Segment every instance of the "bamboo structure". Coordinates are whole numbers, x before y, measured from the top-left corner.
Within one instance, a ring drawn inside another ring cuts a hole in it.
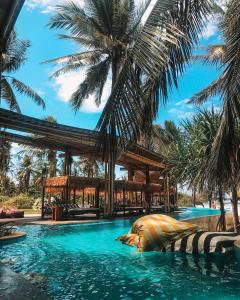
[[[95,204],[100,202],[99,194],[104,200],[103,207],[104,215],[113,216],[116,210],[118,204],[116,200],[122,198],[123,203],[127,204],[130,209],[130,203],[143,203],[136,207],[141,207],[150,213],[153,209],[152,204],[153,199],[159,198],[159,203],[165,207],[165,211],[169,211],[171,206],[169,198],[172,194],[176,200],[175,189],[169,185],[169,179],[164,175],[167,179],[163,181],[159,179],[161,175],[166,173],[166,165],[162,155],[137,144],[129,146],[127,150],[122,153],[115,158],[111,151],[105,151],[102,146],[102,135],[97,131],[78,128],[45,121],[23,115],[0,108],[0,127],[6,129],[0,132],[0,137],[13,142],[24,144],[39,148],[56,150],[64,153],[64,176],[60,177],[47,178],[44,183],[43,193],[59,193],[67,209],[72,197],[74,203],[80,191],[83,195],[83,202],[86,195]],[[105,179],[93,178],[84,178],[71,176],[72,156],[82,156],[87,158],[105,162]],[[128,181],[123,181],[115,180],[115,164],[121,165],[123,169],[128,171]],[[89,189],[94,189],[94,193],[89,193]],[[162,204],[162,198],[165,198]],[[157,207],[161,205],[153,205]]]

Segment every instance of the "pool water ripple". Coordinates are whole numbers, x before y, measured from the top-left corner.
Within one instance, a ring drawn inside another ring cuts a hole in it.
[[[29,236],[17,244],[9,244],[0,248],[0,260],[12,258],[10,267],[23,274],[34,273],[45,277],[44,288],[53,300],[102,299],[142,299],[193,300],[197,299],[201,300],[212,299],[234,300],[239,299],[240,291],[240,267],[233,254],[217,256],[197,256],[169,253],[159,253],[155,252],[139,254],[134,248],[123,245],[115,240],[116,237],[128,231],[133,220],[119,220],[114,222],[61,226],[25,226],[24,230]]]

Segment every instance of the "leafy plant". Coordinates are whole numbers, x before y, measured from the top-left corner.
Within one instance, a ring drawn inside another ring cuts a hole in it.
[[[9,225],[13,223],[9,222],[3,222],[5,223],[0,223],[0,237],[2,237],[10,235],[15,231],[16,231],[16,229],[13,225]]]

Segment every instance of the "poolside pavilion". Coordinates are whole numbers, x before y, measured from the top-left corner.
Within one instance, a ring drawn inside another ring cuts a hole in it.
[[[111,163],[108,156],[101,145],[101,134],[96,131],[77,128],[59,124],[55,124],[45,121],[18,114],[4,109],[0,109],[0,142],[8,140],[16,143],[28,145],[39,148],[56,150],[64,153],[65,160],[63,177],[47,178],[43,181],[43,201],[45,195],[60,195],[62,202],[68,210],[75,201],[77,196],[82,195],[83,202],[81,206],[85,206],[84,200],[86,194],[88,198],[92,199],[93,208],[97,214],[101,207],[105,215],[113,215],[115,211],[135,210],[140,212],[144,209],[148,211],[160,208],[160,207],[167,211],[176,206],[177,198],[176,188],[170,185],[163,156],[144,147],[139,145],[132,145],[126,150],[118,155],[115,162],[128,172],[127,180],[115,180],[115,176],[111,170]],[[4,51],[7,40],[13,27],[24,2],[24,0],[2,0],[0,4],[0,54]],[[71,171],[71,161],[73,156],[81,156],[89,159],[99,160],[105,163],[105,178],[88,178],[72,176]],[[83,213],[86,212],[85,207],[81,207]]]
[[[46,195],[58,195],[67,211],[74,208],[74,204],[77,196],[81,194],[83,200],[86,196],[91,198],[91,203],[94,213],[98,214],[98,210],[102,209],[104,215],[112,215],[119,210],[126,211],[152,211],[160,209],[167,211],[176,206],[176,188],[169,185],[169,179],[166,173],[166,165],[164,162],[164,158],[161,154],[154,152],[139,145],[132,145],[125,151],[116,157],[116,163],[129,173],[127,180],[114,180],[114,174],[109,179],[108,168],[108,158],[101,146],[100,141],[102,137],[100,133],[96,131],[78,128],[59,124],[52,123],[23,115],[0,108],[0,139],[44,149],[53,149],[64,153],[65,160],[64,167],[64,173],[62,177],[46,178],[43,183],[43,200]],[[72,156],[80,156],[105,162],[105,178],[89,178],[72,176],[71,169]],[[109,180],[113,180],[113,197],[109,197]],[[92,211],[85,209],[84,199],[80,209],[78,206],[78,212],[81,213]]]

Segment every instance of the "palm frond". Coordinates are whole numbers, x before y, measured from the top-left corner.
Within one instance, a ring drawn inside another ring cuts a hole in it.
[[[87,16],[82,8],[78,5],[73,2],[68,2],[68,3],[64,5],[60,5],[56,6],[56,14],[51,18],[49,23],[47,24],[51,28],[55,28],[69,30],[74,35],[84,36],[85,35],[91,35],[97,30],[95,29],[99,30],[99,28],[93,18]]]
[[[6,101],[9,106],[10,109],[13,110],[18,111],[16,112],[21,113],[21,111],[16,99],[16,98],[12,89],[9,83],[6,78],[2,77],[1,80],[1,94],[2,98]]]
[[[1,62],[0,67],[0,71],[3,72],[12,72],[18,70],[23,63],[25,62],[26,58],[26,53],[27,49],[30,45],[29,41],[27,40],[22,40],[18,39],[15,31],[14,30],[11,34],[9,39],[7,43],[6,52],[1,55],[0,60]]]
[[[43,107],[44,108],[46,107],[45,104],[44,100],[31,88],[15,78],[12,78],[11,82],[14,87],[18,92],[27,96],[33,99],[36,104]]]
[[[84,100],[89,96],[94,93],[96,98],[95,99],[96,104],[98,105],[101,103],[101,99],[104,85],[105,85],[107,78],[110,65],[110,61],[108,57],[105,60],[95,65],[88,69],[86,76],[86,77],[83,82],[79,85],[76,91],[72,94],[70,102],[76,112],[81,106]]]
[[[207,47],[206,52],[205,54],[197,55],[193,56],[193,60],[196,61],[201,60],[204,64],[222,66],[222,62],[223,63],[226,50],[226,45],[222,44],[218,44],[220,45],[211,45]]]
[[[199,105],[205,102],[210,98],[222,93],[224,84],[226,79],[225,78],[225,73],[223,73],[219,78],[215,80],[207,87],[194,95],[188,103],[192,104],[196,104]]]
[[[166,0],[162,1],[157,1],[150,14],[145,24],[139,34],[128,58],[125,62],[117,81],[114,86],[112,93],[100,118],[97,127],[102,133],[107,133],[114,136],[119,135],[121,146],[125,147],[130,140],[136,140],[139,136],[139,124],[144,117],[145,98],[139,83],[139,78],[136,74],[134,66],[140,69],[143,77],[148,78],[148,86],[158,102],[159,96],[155,95],[161,93],[166,99],[168,94],[168,85],[177,85],[177,78],[178,74],[183,72],[185,63],[190,60],[191,51],[194,44],[198,39],[198,35],[204,23],[204,19],[209,9],[209,1],[183,1]],[[154,107],[158,107],[155,103]]]

